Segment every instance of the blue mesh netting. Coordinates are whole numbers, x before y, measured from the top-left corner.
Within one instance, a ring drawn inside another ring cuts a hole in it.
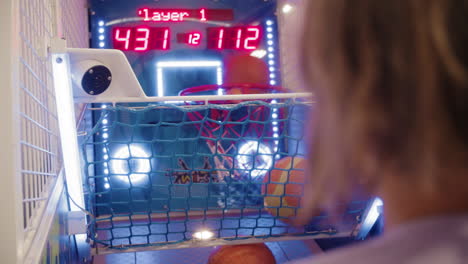
[[[89,130],[82,146],[88,196],[88,208],[93,216],[90,220],[88,235],[99,247],[124,248],[146,246],[163,246],[191,241],[199,230],[210,230],[216,239],[233,240],[253,238],[274,238],[283,236],[332,235],[338,232],[352,231],[365,204],[357,202],[348,205],[346,213],[339,217],[339,225],[331,224],[327,215],[317,216],[308,226],[291,227],[283,215],[267,213],[284,208],[289,208],[296,213],[297,207],[282,203],[278,207],[264,205],[264,186],[271,182],[263,180],[277,161],[285,157],[303,157],[305,144],[303,131],[307,114],[311,108],[309,104],[291,101],[271,102],[258,101],[229,105],[214,104],[208,105],[179,105],[168,103],[148,106],[139,104],[98,107],[91,110],[95,125]],[[281,199],[289,195],[287,191],[275,196]]]

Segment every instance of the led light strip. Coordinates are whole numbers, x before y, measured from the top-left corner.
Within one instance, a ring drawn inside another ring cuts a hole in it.
[[[104,36],[105,31],[105,27],[104,29],[105,24],[104,21],[99,21],[98,24],[98,36],[99,42],[98,44],[99,48],[105,48],[105,44],[104,39],[105,41],[105,34]]]
[[[271,19],[266,21],[267,43],[267,56],[269,69],[269,73],[270,85],[277,85],[277,72],[275,56],[276,51],[274,45],[274,39],[275,39],[273,27],[274,23]],[[277,139],[280,137],[279,132],[279,124],[278,120],[279,116],[277,108],[272,108],[272,122],[273,138]],[[279,149],[279,140],[274,140],[274,153],[278,153]],[[279,102],[276,100],[272,100],[272,104],[276,104]],[[278,160],[280,157],[279,153],[275,156]]]
[[[104,144],[108,142],[109,138],[108,128],[107,125],[109,124],[109,120],[105,117],[102,121],[102,125],[105,127],[102,130],[102,134],[101,134]],[[109,167],[108,163],[109,159],[109,154],[106,147],[105,148],[105,144],[102,150],[103,154],[103,160],[105,160],[103,173],[107,176],[109,175]],[[109,189],[110,187],[109,181],[109,177],[105,177],[104,180],[105,181],[104,186],[105,189]],[[102,109],[106,109],[109,105],[103,104],[101,106]]]
[[[101,21],[98,22],[98,41],[99,39],[98,46],[100,48],[105,48],[106,44],[105,43],[105,22],[101,20]],[[104,175],[108,176],[109,174],[109,167],[108,163],[109,159],[109,155],[106,148],[105,145],[102,149],[103,157],[104,162],[105,160],[103,171]],[[101,136],[104,143],[104,144],[108,142],[109,136],[107,125],[109,124],[109,120],[105,117],[102,121],[102,125],[105,127],[102,130]],[[110,186],[109,181],[109,177],[104,177],[104,188],[109,190]],[[101,106],[102,109],[106,109],[109,105],[103,104]]]
[[[276,63],[275,57],[274,36],[274,31],[273,27],[274,23],[271,19],[266,21],[267,41],[267,51],[270,79],[270,85],[277,85],[277,75],[276,77],[277,68],[275,67]]]

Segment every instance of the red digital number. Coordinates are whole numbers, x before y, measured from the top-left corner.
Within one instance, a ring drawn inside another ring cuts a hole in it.
[[[235,47],[236,49],[240,49],[241,47],[241,42],[243,30],[242,28],[238,28],[237,30],[236,37],[236,42]]]
[[[220,27],[218,28],[208,28],[208,49],[216,49],[249,50],[253,50],[257,49],[260,44],[261,40],[261,36],[262,32],[260,27],[235,27],[231,28],[225,27]]]
[[[116,29],[115,34],[115,40],[117,43],[122,42],[124,42],[124,47],[120,49],[127,50],[129,50],[130,45],[131,29],[127,28],[128,29]],[[125,31],[125,37],[122,37],[121,34],[122,31]]]
[[[205,10],[204,8],[200,10],[200,14],[201,16],[200,20],[203,21],[207,21],[206,14],[206,8]]]
[[[224,34],[225,30],[226,29],[222,28],[219,31],[219,36],[217,44],[218,49],[222,49],[223,47]]]
[[[135,51],[146,51],[148,48],[149,39],[150,35],[150,29],[146,28],[137,28],[135,44]],[[142,46],[138,46],[138,42],[139,43],[141,42]],[[139,37],[137,37],[141,35],[143,36]],[[142,33],[144,34],[139,34]]]
[[[168,43],[169,41],[169,35],[170,31],[169,29],[165,29],[164,32],[163,46],[163,50],[167,50],[169,47]]]
[[[251,37],[247,37],[244,42],[244,48],[247,50],[255,50],[258,46],[258,44],[260,36],[260,29],[257,27],[250,27],[248,28],[247,29],[247,33],[253,33]]]
[[[132,51],[143,52],[149,50],[166,50],[170,49],[170,29],[168,28],[153,27],[149,28],[139,27],[141,28],[123,27],[118,27],[113,29],[113,48],[125,51]]]
[[[189,34],[188,43],[189,45],[196,46],[200,45],[201,41],[201,34],[199,33],[191,33]]]

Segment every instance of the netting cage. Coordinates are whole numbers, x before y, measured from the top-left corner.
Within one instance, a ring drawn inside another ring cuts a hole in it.
[[[313,109],[313,103],[305,98],[290,98],[262,100],[219,100],[199,103],[176,101],[165,101],[157,103],[130,103],[90,104],[85,111],[94,122],[84,131],[80,131],[85,180],[85,188],[89,213],[88,236],[98,252],[131,250],[176,248],[295,239],[310,237],[319,238],[338,236],[351,236],[367,203],[352,201],[340,215],[331,216],[324,213],[312,219],[308,225],[298,227],[291,224],[291,219],[297,215],[304,192],[305,161],[307,138],[303,128],[307,125],[307,117]],[[332,217],[338,221],[329,221]]]

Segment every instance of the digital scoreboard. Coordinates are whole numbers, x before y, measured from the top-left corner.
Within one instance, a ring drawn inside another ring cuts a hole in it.
[[[185,44],[191,46],[200,46],[205,42],[206,48],[218,50],[226,49],[239,50],[256,50],[259,46],[261,38],[261,27],[218,27],[214,28],[208,28],[205,33],[197,32],[177,33],[177,43]],[[171,50],[171,37],[172,39],[171,29],[167,27],[114,27],[112,33],[112,40],[113,48],[125,51],[167,50]]]
[[[90,21],[92,35],[91,48],[119,49],[125,53],[143,89],[147,96],[176,96],[184,89],[201,85],[224,84],[224,77],[229,73],[225,66],[226,59],[233,56],[247,54],[263,59],[268,68],[267,76],[270,85],[281,85],[280,79],[278,38],[275,0],[168,0],[136,0],[132,1],[120,0],[91,0]]]

